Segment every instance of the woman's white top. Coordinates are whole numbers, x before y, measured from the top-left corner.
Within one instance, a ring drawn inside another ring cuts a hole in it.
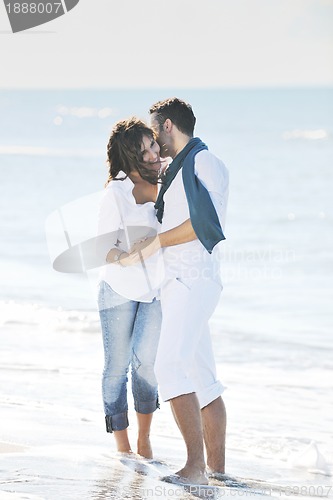
[[[125,180],[111,180],[105,189],[100,205],[98,221],[98,236],[105,235],[103,246],[107,245],[104,258],[112,247],[128,252],[135,242],[145,237],[156,235],[160,226],[156,218],[153,201],[142,204],[137,204],[132,192],[135,184],[127,177]],[[160,251],[146,260],[132,266],[123,266],[118,263],[107,264],[101,267],[100,279],[106,281],[114,291],[128,299],[143,302],[151,302],[158,294],[158,290],[164,277],[164,265]],[[126,175],[121,171],[118,177],[122,178]]]

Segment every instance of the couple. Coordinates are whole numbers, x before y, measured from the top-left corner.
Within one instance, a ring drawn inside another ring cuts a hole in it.
[[[208,323],[218,302],[222,287],[220,280],[216,244],[223,240],[228,190],[228,173],[223,163],[211,153],[200,139],[192,137],[196,119],[190,105],[175,97],[157,103],[150,108],[151,129],[136,118],[118,122],[112,132],[108,146],[109,177],[101,205],[99,219],[99,234],[110,234],[110,240],[99,290],[99,307],[104,346],[105,364],[103,375],[103,397],[107,431],[114,432],[118,451],[131,452],[127,431],[127,374],[130,363],[132,371],[132,389],[138,424],[137,453],[144,457],[152,458],[149,434],[153,413],[158,406],[157,384],[163,401],[169,401],[174,417],[186,444],[187,458],[185,466],[177,472],[175,480],[186,483],[203,484],[208,483],[204,453],[204,445],[206,449],[208,471],[212,474],[225,474],[225,442],[226,414],[222,397],[223,387],[217,379]],[[153,282],[154,268],[162,253],[166,276],[158,290]],[[142,277],[135,271],[139,268],[149,282],[149,287],[142,287]],[[166,156],[174,159],[168,167],[165,161]],[[136,226],[141,228],[140,239],[135,230]]]

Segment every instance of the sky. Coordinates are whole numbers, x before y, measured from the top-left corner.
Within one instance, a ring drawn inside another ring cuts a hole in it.
[[[333,0],[80,0],[79,4],[65,15],[46,24],[20,33],[12,34],[4,5],[0,4],[0,88],[140,88],[171,87],[176,88],[239,87],[333,86]]]

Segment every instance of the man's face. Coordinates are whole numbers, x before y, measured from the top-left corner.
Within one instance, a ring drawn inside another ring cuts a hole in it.
[[[162,157],[166,157],[171,156],[170,146],[169,141],[170,143],[170,139],[167,135],[163,129],[163,126],[161,126],[157,119],[157,113],[152,113],[151,116],[151,127],[154,131],[156,135],[156,140],[160,147],[160,153]]]

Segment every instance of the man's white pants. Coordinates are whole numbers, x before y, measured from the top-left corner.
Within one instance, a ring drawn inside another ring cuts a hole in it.
[[[162,323],[159,345],[155,365],[155,372],[159,387],[161,398],[165,401],[181,395],[195,392],[198,398],[200,407],[204,407],[221,395],[224,389],[222,385],[216,378],[216,370],[209,329],[208,322],[215,309],[221,295],[221,285],[210,279],[201,278],[193,280],[178,278],[174,278],[166,282],[161,291]]]

